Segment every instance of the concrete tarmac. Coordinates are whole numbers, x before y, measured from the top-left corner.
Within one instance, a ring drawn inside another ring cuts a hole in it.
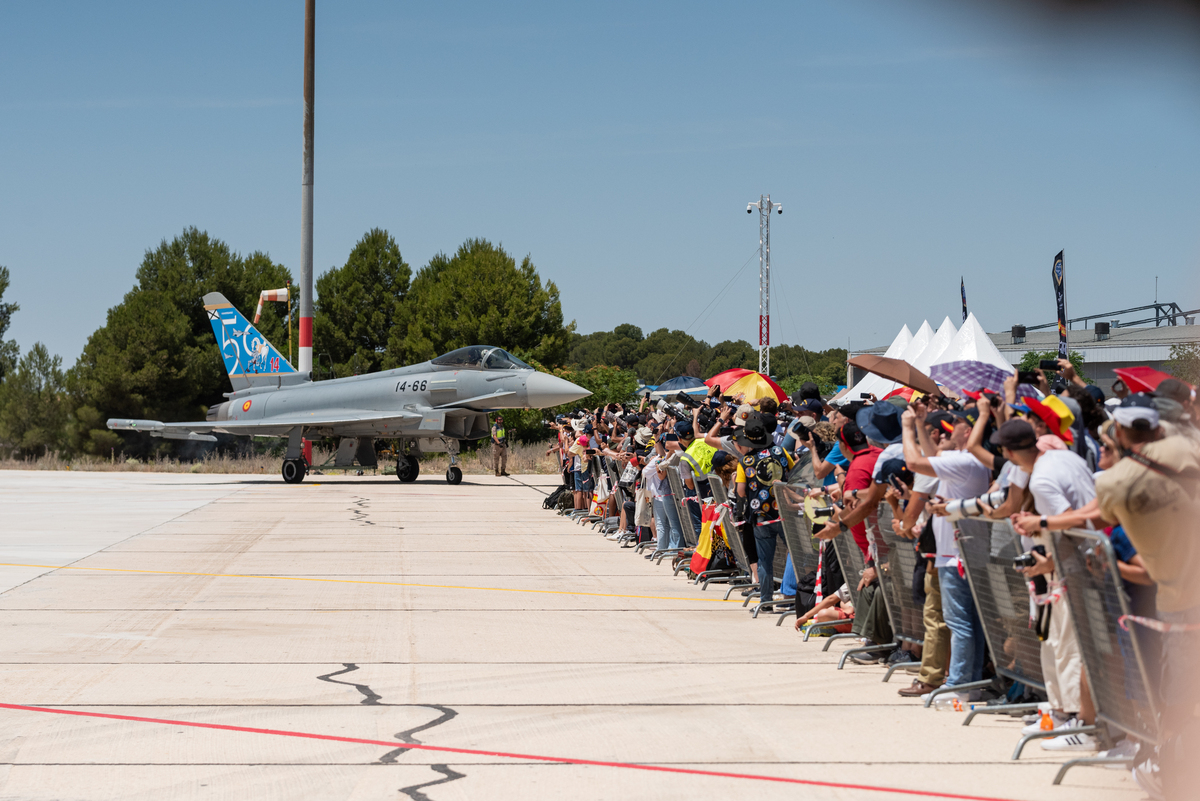
[[[1050,783],[1063,757],[1030,745],[1019,762],[1009,760],[1021,724],[986,716],[964,729],[962,713],[930,711],[895,694],[910,679],[881,683],[882,667],[836,666],[842,641],[826,652],[770,618],[755,619],[715,587],[706,591],[539,506],[554,476],[468,477],[452,488],[438,474],[404,486],[393,477],[314,477],[290,487],[274,476],[0,471],[0,664],[0,799],[538,799],[685,798],[892,799],[909,797],[1130,801],[1143,797],[1126,770],[1076,768],[1059,788]],[[405,743],[479,752],[399,749]],[[661,766],[689,773],[638,770],[633,765]],[[14,706],[72,711],[72,716]]]

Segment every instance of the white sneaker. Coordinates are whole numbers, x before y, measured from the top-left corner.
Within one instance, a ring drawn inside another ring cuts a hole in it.
[[[1131,737],[1126,737],[1111,748],[1106,751],[1099,753],[1098,756],[1110,759],[1132,759],[1136,757],[1139,749],[1139,743]],[[1118,765],[1106,767],[1123,767]]]
[[[1060,716],[1057,712],[1050,712],[1054,730],[1062,728],[1071,722],[1074,718]],[[1043,730],[1041,728],[1040,715],[1036,720],[1023,728],[1021,733],[1024,735],[1034,734]]]
[[[1155,801],[1160,801],[1164,798],[1157,764],[1152,759],[1133,768],[1132,775],[1139,788],[1148,794]]]
[[[1055,738],[1043,740],[1041,744],[1042,749],[1049,751],[1096,751],[1098,747],[1098,741],[1093,735],[1086,733],[1071,732],[1070,730],[1080,728],[1085,725],[1076,717],[1060,728],[1067,732]]]
[[[977,702],[981,699],[981,693],[978,689],[969,691],[953,692],[942,693],[934,698],[932,706],[939,708],[952,708],[956,700],[963,704],[967,704]],[[922,695],[922,700],[927,700],[930,694]]]

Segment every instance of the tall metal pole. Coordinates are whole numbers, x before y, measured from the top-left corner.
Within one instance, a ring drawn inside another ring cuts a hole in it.
[[[304,94],[302,193],[302,223],[299,338],[299,373],[311,373],[313,366],[312,340],[313,314],[313,231],[314,67],[315,35],[315,0],[305,0]]]
[[[760,302],[759,325],[759,360],[758,371],[764,375],[770,375],[770,327],[769,323],[770,311],[770,215],[772,211],[782,214],[782,205],[772,202],[769,195],[761,195],[759,202],[747,204],[747,213],[756,207],[759,211],[760,237]]]

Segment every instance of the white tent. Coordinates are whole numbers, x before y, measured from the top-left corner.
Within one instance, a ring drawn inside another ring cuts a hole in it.
[[[1009,371],[1013,369],[1013,365],[1001,354],[972,313],[971,313],[949,345],[930,365],[969,360],[984,362]]]
[[[891,347],[884,355],[890,358],[898,358],[911,364],[923,353],[935,335],[927,320],[923,322],[921,326],[899,355],[893,355]],[[873,374],[869,374],[846,393],[843,398],[850,401],[858,401],[862,393],[870,393],[882,398],[885,394],[894,390],[899,385],[892,381]]]
[[[891,358],[898,358],[904,351],[912,340],[913,336],[906,323],[895,338],[887,350],[884,355]]]
[[[939,327],[935,335],[931,338],[928,346],[912,364],[923,373],[928,375],[930,366],[944,353],[958,332],[948,316],[947,316]]]

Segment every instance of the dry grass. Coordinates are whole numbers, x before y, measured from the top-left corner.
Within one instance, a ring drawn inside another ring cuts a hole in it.
[[[82,456],[68,459],[52,454],[34,459],[0,459],[0,470],[71,470],[93,472],[199,473],[214,474],[279,474],[281,461],[278,456],[258,455],[243,456],[211,455],[190,462],[169,458],[114,460],[91,456]],[[545,455],[546,446],[538,444],[518,444],[510,448],[507,470],[511,473],[526,473],[553,474],[558,472],[556,458]],[[485,447],[476,452],[463,454],[458,463],[465,474],[478,475],[492,473],[490,447]],[[450,461],[446,454],[433,454],[421,459],[422,474],[444,473]],[[319,465],[333,458],[333,452],[315,448],[313,454],[314,463]],[[385,472],[394,472],[394,462],[381,461],[379,468]],[[328,471],[336,474],[341,469]]]
[[[547,444],[518,444],[510,446],[507,463],[507,472],[514,474],[555,474],[559,472],[557,456],[546,456]],[[460,457],[459,464],[464,474],[473,475],[489,474],[493,473],[490,444],[473,453],[466,453]],[[434,454],[421,461],[422,473],[444,472],[450,463],[447,454]]]

